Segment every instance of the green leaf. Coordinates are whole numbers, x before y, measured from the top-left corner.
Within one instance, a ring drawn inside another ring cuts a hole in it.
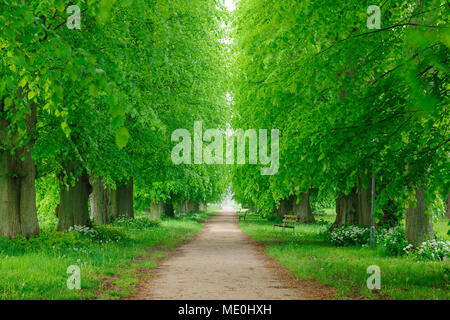
[[[121,149],[125,147],[129,141],[130,135],[128,131],[125,127],[123,127],[117,130],[115,139],[117,146]]]

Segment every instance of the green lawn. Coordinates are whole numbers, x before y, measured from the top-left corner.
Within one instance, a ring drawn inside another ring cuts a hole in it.
[[[0,299],[117,299],[123,296],[131,295],[134,285],[138,283],[139,278],[145,275],[140,268],[156,268],[158,259],[167,256],[167,251],[186,240],[202,229],[201,221],[205,220],[212,212],[198,214],[189,214],[182,218],[163,219],[161,224],[152,226],[125,225],[108,228],[104,237],[121,235],[121,239],[112,241],[92,240],[88,237],[73,237],[73,234],[54,231],[54,225],[44,225],[41,235],[29,241],[17,242],[10,241],[6,238],[0,238]],[[69,276],[66,272],[69,265],[78,265],[81,270],[81,290],[69,290],[66,283]],[[148,216],[140,214],[135,221],[147,223]]]
[[[326,223],[320,224],[301,225],[296,230],[296,235],[292,235],[292,229],[287,229],[283,235],[280,228],[273,233],[272,228],[272,222],[260,219],[254,220],[241,221],[239,225],[242,230],[256,240],[265,243],[268,256],[277,260],[295,274],[298,279],[315,279],[320,283],[336,288],[336,299],[353,299],[357,298],[376,299],[450,299],[450,262],[419,262],[403,257],[388,257],[382,248],[371,249],[367,247],[336,247],[328,243],[321,234],[329,227]],[[365,284],[370,275],[366,273],[367,267],[374,264],[381,268],[381,290],[370,291]],[[444,218],[436,224],[435,231],[443,237],[449,239],[446,233],[448,229],[448,220]],[[323,216],[316,216],[316,219],[330,222],[335,220],[331,210],[327,210],[327,214]]]

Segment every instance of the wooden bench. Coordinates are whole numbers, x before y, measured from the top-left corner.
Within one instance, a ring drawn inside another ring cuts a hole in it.
[[[283,229],[283,233],[285,230],[285,228],[291,228],[293,229],[293,233],[295,233],[295,227],[298,219],[296,215],[284,215],[283,218],[283,222],[280,224],[274,224],[273,227],[273,231],[275,231],[275,227],[282,227]]]
[[[249,209],[240,209],[238,212],[239,222],[242,218],[245,221],[247,217],[253,216],[258,217],[259,217],[259,214],[253,213],[249,213]],[[244,214],[241,214],[242,213]]]

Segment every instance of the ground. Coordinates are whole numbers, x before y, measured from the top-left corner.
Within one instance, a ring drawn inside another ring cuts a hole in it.
[[[237,216],[235,212],[227,211],[223,211],[210,218],[205,224],[204,231],[188,243],[178,248],[174,255],[163,263],[155,271],[151,278],[142,282],[138,287],[138,293],[131,299],[159,299],[166,300],[171,299],[196,300],[223,299],[250,300],[267,299],[287,300],[327,298],[332,297],[332,290],[328,287],[323,286],[310,282],[299,281],[276,261],[269,258],[258,244],[240,230],[237,224]]]

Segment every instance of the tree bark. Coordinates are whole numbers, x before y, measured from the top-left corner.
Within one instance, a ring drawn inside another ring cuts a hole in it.
[[[364,189],[360,188],[361,186],[361,180],[357,187],[356,185],[348,196],[342,193],[341,193],[336,200],[336,219],[331,229],[337,228],[344,224],[356,224],[366,226],[370,226],[371,222],[371,192],[368,187]]]
[[[164,213],[166,216],[173,217],[174,215],[174,207],[172,201],[167,201],[169,202],[164,203]]]
[[[193,212],[195,209],[195,204],[193,200],[188,200],[187,203],[187,212]]]
[[[114,218],[123,217],[134,218],[133,195],[133,178],[130,178],[130,180],[124,184],[117,186],[116,190],[111,191],[112,215]]]
[[[301,197],[300,201],[298,202],[297,196],[294,197],[293,206],[293,208],[294,214],[298,216],[298,219],[299,223],[310,223],[315,222],[315,219],[313,215],[312,210],[310,203],[310,192],[309,190],[305,193],[301,193],[300,197]]]
[[[433,233],[432,216],[426,213],[427,206],[426,201],[424,197],[426,191],[422,188],[417,188],[415,194],[415,198],[416,206],[414,207],[414,203],[411,201],[407,210],[406,211],[406,238],[409,244],[411,244],[416,247],[420,246],[421,243],[428,240],[433,238]]]
[[[337,228],[344,224],[356,224],[358,221],[357,211],[358,203],[358,196],[355,189],[348,195],[344,195],[346,194],[341,193],[336,200],[336,218],[334,223],[331,228],[332,229]]]
[[[368,186],[367,188],[363,189],[360,188],[358,191],[357,203],[358,205],[357,210],[358,224],[361,225],[366,226],[370,226],[371,224],[371,189],[370,191]],[[360,182],[360,187],[361,185],[361,180]]]
[[[286,215],[292,212],[293,210],[295,200],[294,196],[290,196],[289,198],[283,199],[280,200],[279,206],[275,211],[275,212],[279,217],[283,217],[283,215]]]
[[[396,214],[399,209],[399,207],[397,203],[395,203],[395,201],[391,199],[389,199],[387,204],[382,208],[383,214],[383,215],[378,225],[381,226],[385,226],[392,227],[397,226],[399,222],[399,218]]]
[[[205,212],[206,210],[207,212],[207,204],[205,202],[201,201],[200,203],[199,201],[199,211]]]
[[[158,201],[153,201],[151,204],[150,215],[150,219],[152,220],[156,220],[160,219],[164,211],[164,205],[162,202]]]
[[[450,218],[450,191],[447,198],[447,205],[445,215],[449,220]]]
[[[76,182],[74,186],[67,187],[61,180],[60,183],[60,201],[56,209],[56,213],[58,220],[57,231],[66,231],[71,227],[76,225],[81,226],[91,226],[88,207],[89,195],[91,192],[91,186],[89,182],[89,177],[85,171],[83,171],[82,175]]]
[[[177,208],[177,212],[180,214],[185,214],[187,211],[187,201],[180,201],[182,202],[178,202]]]
[[[33,235],[37,235],[40,231],[37,217],[36,200],[35,181],[36,173],[35,164],[31,156],[31,152],[34,142],[33,138],[23,148],[16,150],[13,156],[8,149],[4,150],[0,144],[0,236],[5,236],[12,238],[18,235],[22,235],[28,238]],[[35,131],[36,117],[36,106],[32,104],[30,113],[25,119],[25,123],[28,135],[32,135]],[[7,130],[9,124],[4,118],[0,118],[0,141],[7,141],[8,137]]]
[[[92,191],[90,195],[91,213],[94,220],[96,224],[101,225],[107,224],[111,223],[111,200],[109,187],[106,187],[103,181],[102,177],[91,177],[90,182],[92,187]]]

